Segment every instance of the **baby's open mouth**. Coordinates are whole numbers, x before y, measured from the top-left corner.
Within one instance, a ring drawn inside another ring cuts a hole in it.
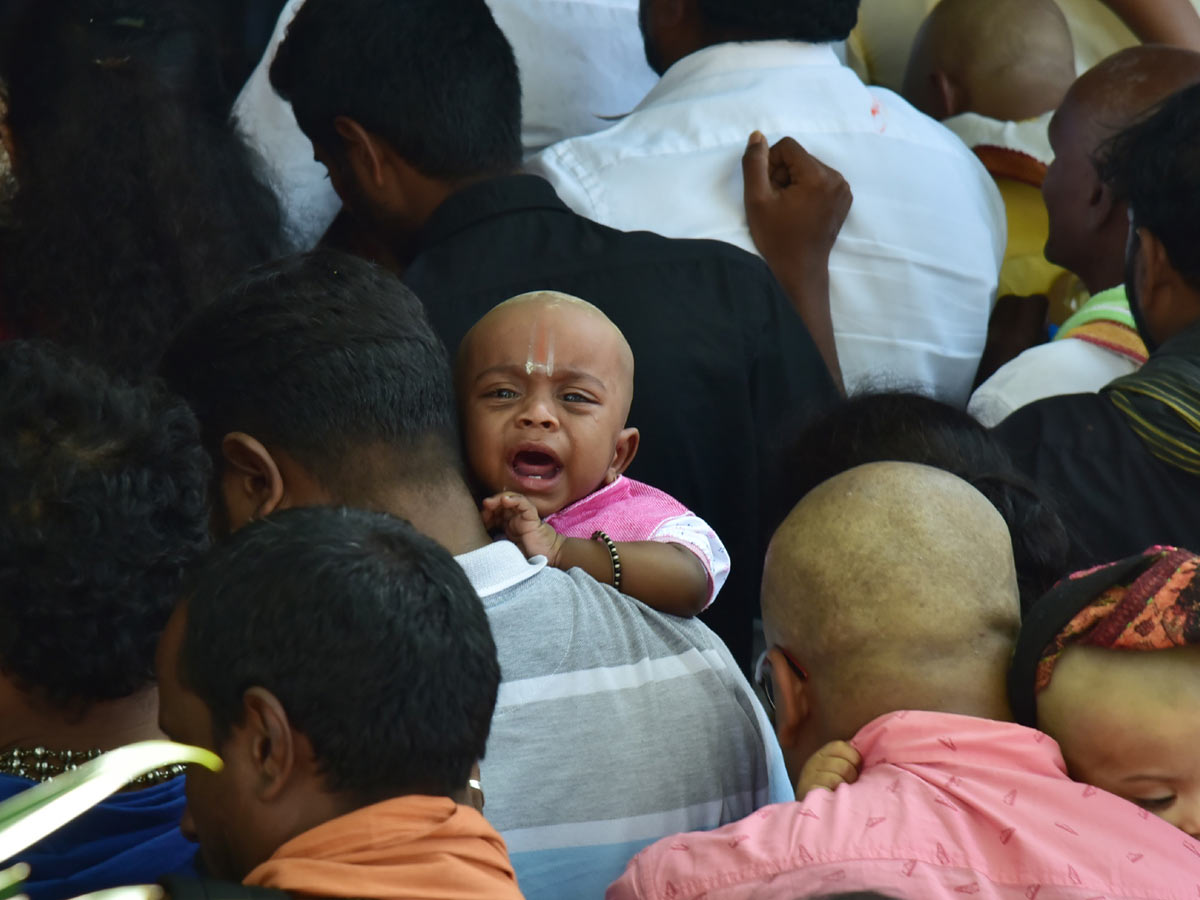
[[[555,478],[563,470],[560,462],[552,453],[540,450],[525,449],[517,451],[512,458],[511,467],[517,477],[540,480],[549,480]]]

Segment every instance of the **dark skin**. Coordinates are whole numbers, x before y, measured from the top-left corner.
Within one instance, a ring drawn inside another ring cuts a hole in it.
[[[744,194],[749,227],[753,240],[807,327],[839,390],[844,391],[830,308],[829,256],[853,202],[851,188],[840,174],[806,152],[793,138],[785,138],[770,148],[761,132],[753,133],[743,158]]]

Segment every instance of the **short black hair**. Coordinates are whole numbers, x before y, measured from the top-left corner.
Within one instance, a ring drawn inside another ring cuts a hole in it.
[[[399,155],[425,175],[448,180],[507,173],[521,166],[521,82],[512,49],[483,0],[307,0],[293,21],[269,71],[273,87],[291,106],[302,129],[317,146],[336,154],[342,144],[334,125],[335,117],[346,116],[387,141]]]
[[[816,43],[825,43],[845,40],[857,24],[860,0],[756,0],[698,0],[698,7],[711,30],[718,32],[731,32],[744,38],[764,40],[785,39]]]
[[[169,385],[189,402],[199,419],[203,441],[215,461],[221,458],[221,441],[230,432],[244,432],[293,456],[342,501],[356,504],[369,496],[376,473],[361,470],[362,459],[349,459],[353,450],[372,448],[403,454],[405,465],[393,468],[395,479],[435,481],[444,474],[462,474],[454,397],[446,349],[432,329],[419,299],[390,272],[356,257],[327,249],[277,260],[253,270],[186,324],[164,355],[162,372]]]
[[[1135,227],[1145,227],[1161,241],[1173,266],[1192,287],[1200,289],[1200,225],[1196,210],[1200,203],[1200,85],[1193,85],[1171,96],[1144,119],[1114,137],[1100,149],[1097,160],[1102,179],[1110,185],[1117,196],[1128,203]]]
[[[65,710],[86,709],[91,703],[123,698],[153,683],[154,648],[181,590],[186,569],[207,550],[209,461],[200,444],[197,425],[190,411],[158,382],[132,387],[46,343],[0,342],[0,669],[22,688]]]
[[[192,311],[209,301],[233,276],[282,252],[284,243],[280,204],[261,171],[260,159],[242,142],[228,114],[213,35],[206,26],[204,13],[179,0],[26,0],[14,24],[1,35],[0,76],[7,84],[10,125],[17,148],[13,165],[18,188],[0,228],[0,292],[4,298],[0,319],[10,336],[53,339],[81,357],[134,379],[153,370],[172,335]]]
[[[188,599],[179,678],[210,707],[217,748],[242,719],[244,692],[253,686],[269,690],[282,704],[292,725],[310,740],[330,790],[354,794],[369,802],[410,793],[449,795],[465,787],[473,764],[483,757],[500,680],[497,652],[481,600],[453,556],[402,520],[377,512],[323,507],[283,511],[241,529],[199,569]]]
[[[786,458],[786,467],[780,496],[788,510],[816,486],[839,474],[868,463],[890,461],[907,462],[942,469],[970,483],[997,508],[1011,531],[1022,609],[1028,609],[1070,569],[1071,538],[1057,508],[1031,480],[1017,470],[1007,451],[986,428],[965,412],[916,393],[887,392],[856,395],[807,425]]]

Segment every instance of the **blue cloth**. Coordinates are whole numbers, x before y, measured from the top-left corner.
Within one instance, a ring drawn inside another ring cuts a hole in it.
[[[178,827],[186,806],[183,776],[158,786],[119,793],[24,852],[15,861],[29,863],[32,873],[24,888],[32,900],[64,900],[99,890],[131,884],[153,883],[167,874],[194,874],[193,862],[198,846],[185,838]],[[0,775],[0,802],[32,786],[34,782],[8,775]]]

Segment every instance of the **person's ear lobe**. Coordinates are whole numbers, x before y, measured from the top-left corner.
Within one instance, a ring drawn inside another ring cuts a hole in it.
[[[640,442],[640,431],[636,428],[624,428],[618,436],[612,462],[606,474],[605,483],[610,485],[629,467],[636,455]]]
[[[334,129],[344,142],[345,157],[359,182],[380,190],[386,185],[386,163],[383,149],[378,138],[353,119],[345,116],[337,116],[334,121]]]
[[[1136,275],[1138,279],[1138,299],[1144,316],[1154,316],[1159,312],[1171,294],[1169,290],[1173,269],[1164,245],[1152,232],[1143,227],[1137,229],[1139,248]]]
[[[295,769],[297,750],[295,738],[285,711],[276,697],[264,688],[252,687],[243,694],[243,726],[250,757],[250,765],[253,772],[257,797],[263,801],[270,801],[281,793]]]
[[[811,713],[811,700],[808,683],[798,675],[780,648],[773,648],[768,654],[770,673],[773,683],[773,690],[776,734],[781,747],[785,752],[803,746],[804,735]]]
[[[224,463],[220,481],[220,497],[231,530],[236,530],[254,520],[265,517],[280,508],[283,500],[285,487],[278,465],[268,450],[256,439],[244,433],[234,431],[223,438],[221,448]]]
[[[1110,187],[1092,169],[1094,176],[1092,181],[1088,204],[1087,217],[1092,231],[1098,231],[1116,216],[1120,217],[1123,228],[1127,222],[1127,211],[1123,204],[1119,204]]]

